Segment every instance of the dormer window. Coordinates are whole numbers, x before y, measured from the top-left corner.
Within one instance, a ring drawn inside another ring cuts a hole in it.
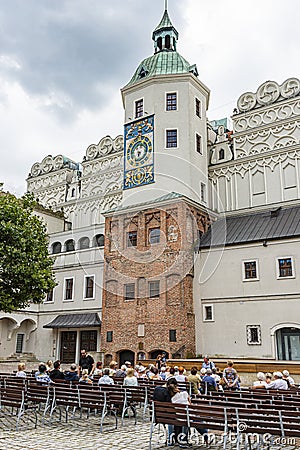
[[[141,68],[139,73],[139,77],[142,78],[147,77],[145,76],[149,73],[147,69],[146,69],[143,65],[142,68]]]

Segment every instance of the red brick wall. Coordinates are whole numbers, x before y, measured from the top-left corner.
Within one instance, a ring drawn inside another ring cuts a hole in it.
[[[160,349],[168,352],[170,356],[191,357],[195,356],[195,324],[193,304],[193,261],[195,244],[199,230],[203,232],[208,223],[207,214],[189,206],[183,201],[160,208],[150,208],[134,213],[119,213],[106,219],[106,237],[104,253],[105,264],[104,275],[101,348],[105,355],[110,354],[118,361],[118,352],[122,350],[132,350],[136,356],[139,351],[143,351],[148,359],[153,351]],[[160,281],[160,297],[149,298],[149,281]],[[160,244],[149,245],[149,231],[154,228],[159,228],[161,233]],[[124,284],[135,284],[135,298],[131,300],[124,300]],[[128,248],[126,236],[129,231],[137,231],[137,247]],[[176,342],[169,342],[169,330],[176,330]],[[138,324],[144,324],[145,336],[138,336]],[[113,331],[113,342],[106,342],[106,331]]]

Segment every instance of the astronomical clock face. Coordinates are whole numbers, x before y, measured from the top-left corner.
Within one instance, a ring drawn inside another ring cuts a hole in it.
[[[152,155],[152,144],[150,140],[147,136],[142,137],[138,136],[128,145],[126,157],[129,164],[133,167],[137,167],[145,165]]]
[[[144,119],[141,119],[125,125],[124,150],[124,181],[123,188],[128,189],[139,186],[152,183],[154,182],[154,171],[153,148],[154,126],[154,116],[150,116]]]

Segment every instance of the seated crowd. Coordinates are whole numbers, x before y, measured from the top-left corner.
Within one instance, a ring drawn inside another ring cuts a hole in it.
[[[133,368],[131,361],[126,361],[119,369],[116,361],[111,361],[109,367],[103,368],[100,361],[95,364],[93,359],[90,357],[89,366],[84,366],[83,360],[88,359],[89,355],[85,353],[82,361],[81,357],[79,365],[71,364],[70,369],[62,372],[60,361],[41,363],[34,375],[36,380],[42,383],[54,383],[62,380],[71,381],[75,381],[81,383],[92,384],[96,379],[99,385],[104,384],[110,385],[115,384],[116,379],[126,386],[138,386],[139,380],[160,381],[166,382],[170,379],[175,379],[177,383],[189,382],[191,385],[191,394],[197,395],[213,391],[236,390],[240,388],[241,382],[237,372],[234,368],[232,361],[228,361],[225,369],[221,372],[210,359],[205,355],[200,371],[195,365],[188,374],[183,366],[169,366],[166,361],[162,361],[161,358],[157,358],[156,364],[150,364],[146,367],[140,362]],[[257,373],[257,380],[253,384],[252,389],[281,389],[285,390],[295,386],[295,382],[286,369],[282,372],[277,371],[272,374],[260,372]],[[20,362],[16,376],[26,378],[25,364]]]

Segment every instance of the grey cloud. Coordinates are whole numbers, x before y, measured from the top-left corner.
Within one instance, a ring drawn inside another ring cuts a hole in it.
[[[100,108],[105,102],[109,93],[107,86],[117,89],[127,83],[141,59],[151,54],[153,50],[151,34],[163,14],[163,0],[155,0],[150,3],[142,0],[116,0],[110,7],[107,1],[83,0],[9,0],[0,0],[0,54],[16,62],[16,65],[0,64],[0,74],[18,82],[31,95],[65,98],[63,102],[56,101],[45,107],[60,119],[71,120],[79,110]],[[171,17],[176,17],[176,27],[181,28],[178,22],[179,12],[179,2],[171,5]],[[20,68],[15,67],[19,64]]]

